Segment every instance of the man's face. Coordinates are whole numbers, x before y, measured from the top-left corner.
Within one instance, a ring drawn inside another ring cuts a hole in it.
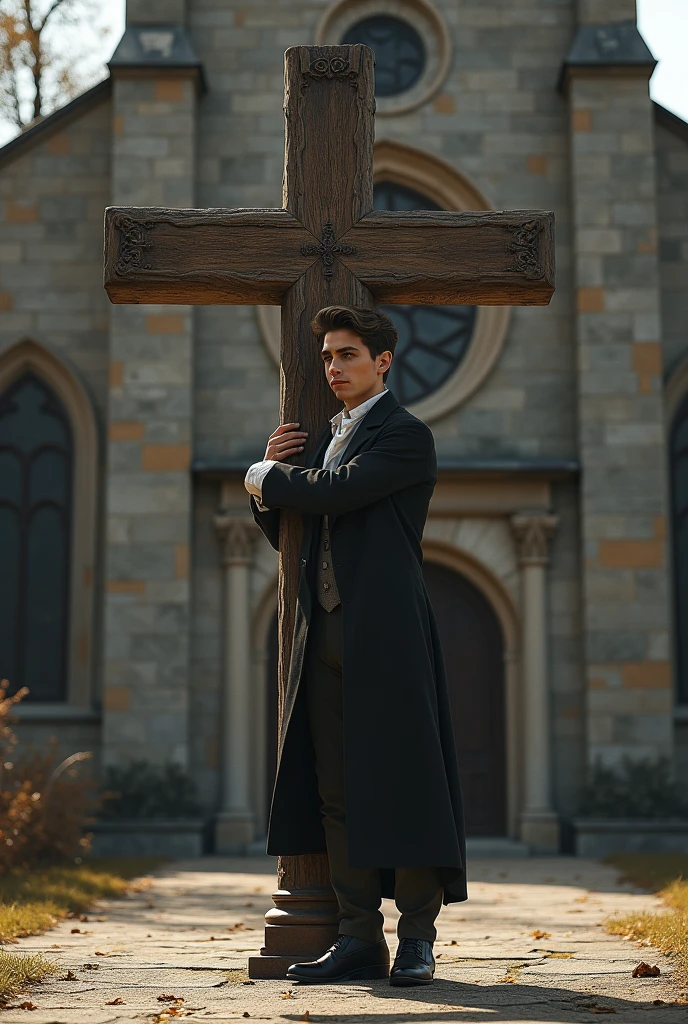
[[[348,406],[358,404],[382,390],[383,384],[383,374],[389,369],[392,359],[392,352],[385,352],[373,358],[361,338],[351,330],[342,328],[328,332],[324,337],[322,349],[322,357],[328,383],[338,398]]]

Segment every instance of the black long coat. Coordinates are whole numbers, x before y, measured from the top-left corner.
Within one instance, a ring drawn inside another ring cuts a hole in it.
[[[254,518],[273,547],[279,548],[279,508],[296,508],[304,514],[304,534],[292,656],[278,748],[278,765],[268,832],[268,854],[297,855],[326,851],[312,746],[301,679],[314,587],[313,565],[321,515],[329,515],[333,566],[342,605],[346,812],[348,856],[351,866],[380,868],[384,896],[392,897],[394,866],[434,866],[442,869],[446,903],[466,899],[465,846],[461,794],[442,654],[436,623],[423,580],[421,539],[437,475],[433,435],[427,426],[405,410],[389,392],[375,403],[355,432],[336,471],[318,469],[332,435],[328,428],[305,469],[276,462],[263,481],[261,503],[269,508],[263,513],[251,499]]]

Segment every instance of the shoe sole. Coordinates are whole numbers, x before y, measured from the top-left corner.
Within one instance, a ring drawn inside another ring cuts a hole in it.
[[[390,967],[386,965],[371,966],[351,971],[346,974],[330,978],[311,978],[289,973],[286,976],[287,980],[311,984],[323,984],[350,981],[377,980],[389,978]]]
[[[396,976],[398,977],[390,976],[390,986],[399,987],[407,987],[421,985],[431,985],[435,978],[425,979],[415,978],[400,976],[402,977]]]

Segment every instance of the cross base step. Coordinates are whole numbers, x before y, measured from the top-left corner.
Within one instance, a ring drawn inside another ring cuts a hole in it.
[[[303,962],[310,962],[313,958],[307,955],[300,955],[294,954],[289,956],[283,955],[266,955],[252,956],[248,958],[248,973],[250,979],[285,979],[288,968],[293,964]]]

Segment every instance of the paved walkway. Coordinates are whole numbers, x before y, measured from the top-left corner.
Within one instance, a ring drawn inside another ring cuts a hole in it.
[[[442,909],[436,946],[439,980],[427,988],[393,989],[384,981],[304,988],[284,981],[247,981],[246,957],[260,950],[263,920],[276,881],[272,859],[207,859],[169,864],[152,879],[150,886],[121,900],[101,904],[85,923],[69,921],[43,936],[21,941],[15,949],[53,953],[74,980],[52,980],[33,989],[34,1012],[12,1008],[2,1013],[2,1024],[31,1020],[31,1024],[113,1024],[128,1021],[174,1022],[183,1010],[187,1021],[259,1020],[391,1024],[457,1021],[475,1022],[589,1022],[591,1014],[616,1013],[622,1023],[686,1021],[686,1005],[669,1005],[675,997],[666,960],[654,951],[606,934],[599,924],[607,914],[656,908],[657,900],[619,885],[613,870],[598,863],[571,858],[473,861],[470,866],[470,901]],[[632,980],[632,968],[642,959],[661,966],[661,978]],[[394,906],[385,900],[386,930],[394,952]],[[160,995],[183,997],[184,1003],[171,1004],[157,1001]],[[161,1016],[172,1005],[172,1016]]]

